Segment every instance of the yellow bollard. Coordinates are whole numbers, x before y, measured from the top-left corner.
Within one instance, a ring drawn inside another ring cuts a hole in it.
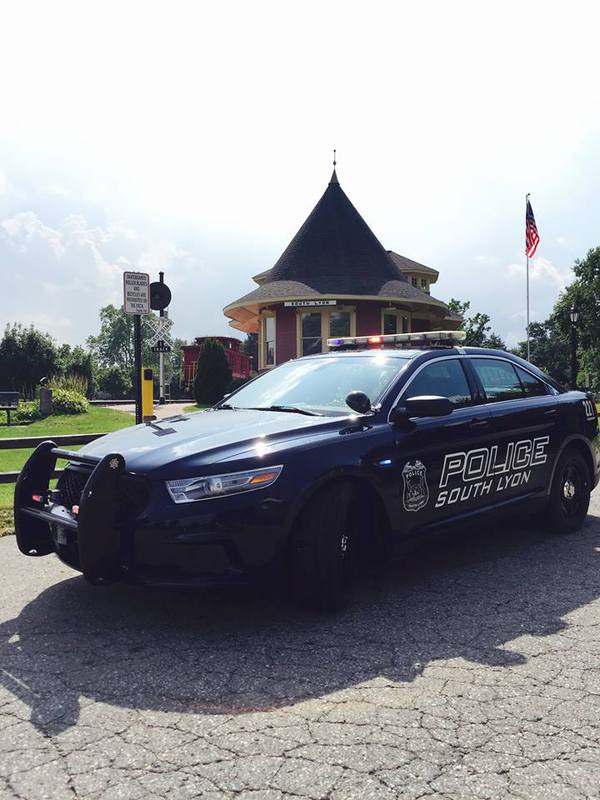
[[[142,368],[142,418],[144,422],[154,420],[156,418],[153,412],[153,370],[149,368]]]

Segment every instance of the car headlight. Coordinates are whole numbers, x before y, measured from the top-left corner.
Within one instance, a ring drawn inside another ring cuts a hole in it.
[[[172,499],[176,503],[185,503],[240,493],[265,488],[272,485],[277,479],[281,473],[283,465],[241,472],[203,477],[179,479],[165,482]]]

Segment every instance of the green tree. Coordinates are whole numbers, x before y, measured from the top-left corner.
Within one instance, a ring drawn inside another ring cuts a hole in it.
[[[74,376],[82,378],[87,382],[88,388],[88,396],[93,396],[95,385],[97,369],[97,365],[93,354],[79,345],[72,347],[67,344],[63,344],[58,349],[58,369],[61,376],[69,377]]]
[[[570,379],[570,347],[568,339],[551,318],[543,322],[531,322],[529,327],[530,341],[530,361],[563,385],[568,386]],[[515,354],[527,360],[527,341],[522,341],[514,350]]]
[[[241,351],[251,357],[251,370],[258,370],[258,333],[248,333],[245,340],[241,343]]]
[[[97,387],[99,392],[105,393],[110,395],[112,399],[118,399],[131,398],[133,393],[132,380],[132,372],[118,365],[113,365],[100,368],[97,377]]]
[[[464,330],[466,334],[464,344],[468,346],[493,348],[505,350],[506,346],[502,339],[495,333],[491,329],[491,318],[487,314],[478,312],[469,316],[467,314],[471,306],[470,301],[462,301],[452,298],[448,303],[448,307],[450,311],[459,315],[463,318],[459,328],[460,330]]]
[[[223,348],[220,342],[214,339],[207,339],[203,344],[199,352],[194,389],[195,399],[198,404],[207,404],[212,405],[222,399],[231,382],[232,374]]]
[[[107,305],[100,310],[100,331],[98,335],[88,337],[87,345],[93,357],[97,362],[101,371],[106,370],[110,367],[116,367],[129,373],[132,381],[134,362],[134,353],[133,336],[134,324],[132,315],[125,314],[124,310],[113,305]],[[153,368],[156,381],[158,382],[159,354],[152,352],[149,342],[153,332],[150,321],[155,314],[142,316],[142,358],[143,366]],[[180,367],[181,354],[180,350],[183,340],[175,339],[171,353],[165,354],[165,383],[169,382],[172,376]],[[103,378],[105,386],[108,378]]]
[[[588,251],[586,258],[576,260],[573,269],[575,280],[561,294],[553,309],[550,319],[551,323],[565,341],[569,342],[571,334],[570,309],[575,304],[578,314],[576,328],[578,347],[578,358],[581,380],[596,392],[600,391],[600,246]]]
[[[0,389],[18,391],[25,397],[32,397],[41,378],[55,374],[58,369],[58,352],[54,341],[50,335],[38,330],[33,326],[25,327],[18,323],[6,326],[3,337],[0,341]]]
[[[90,336],[87,340],[87,346],[96,358],[100,367],[119,366],[126,370],[132,370],[134,362],[133,333],[133,316],[125,314],[123,310],[112,305],[107,305],[100,310],[100,333],[96,336]]]

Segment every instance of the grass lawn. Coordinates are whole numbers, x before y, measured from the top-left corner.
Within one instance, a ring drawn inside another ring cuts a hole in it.
[[[117,410],[91,407],[87,413],[78,415],[61,415],[53,416],[25,425],[0,426],[0,438],[34,437],[88,433],[106,433],[133,425],[135,421],[133,415]],[[14,489],[14,484],[0,484],[0,535],[7,532],[12,532],[12,516],[11,511]],[[0,472],[16,471],[21,468],[32,451],[28,449],[16,449],[14,450],[0,450]],[[68,449],[78,449],[74,446]]]
[[[204,405],[192,404],[184,407],[182,412],[187,413],[205,410],[211,407],[212,406]]]

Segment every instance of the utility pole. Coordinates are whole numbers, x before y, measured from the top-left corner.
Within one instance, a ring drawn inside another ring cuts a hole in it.
[[[134,378],[135,414],[136,424],[143,423],[142,398],[142,383],[141,379],[142,361],[141,324],[141,314],[134,314]]]
[[[159,405],[165,405],[164,386],[164,353],[161,349],[159,353]],[[164,272],[159,270],[159,282],[164,285]],[[159,316],[162,317],[168,316],[166,311],[163,307],[159,312]]]
[[[159,281],[153,282],[150,286],[150,302],[152,310],[159,311],[159,319],[165,321],[164,325],[161,323],[156,330],[151,349],[159,354],[159,404],[163,406],[166,402],[165,393],[164,358],[165,352],[171,352],[171,347],[169,343],[168,327],[169,329],[168,314],[166,309],[171,300],[171,291],[164,282],[164,272],[159,270]]]

